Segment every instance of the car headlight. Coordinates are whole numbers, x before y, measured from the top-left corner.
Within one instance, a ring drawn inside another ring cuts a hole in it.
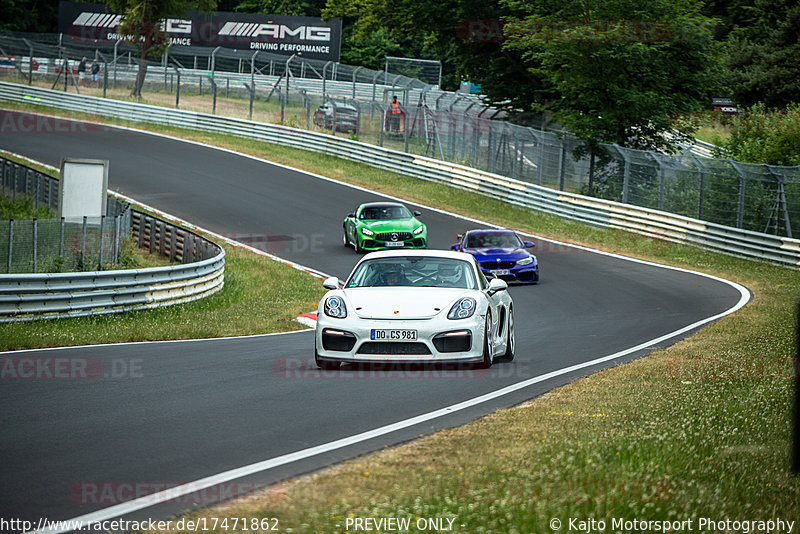
[[[324,306],[324,311],[326,315],[335,318],[347,318],[347,310],[343,298],[338,296],[327,297]]]
[[[426,226],[422,225],[414,230],[413,233],[414,235],[418,235],[424,231],[425,227]]]
[[[468,318],[474,315],[476,307],[475,299],[470,297],[465,297],[458,300],[452,307],[448,314],[448,319],[455,320]]]
[[[532,263],[533,263],[534,259],[533,257],[528,257],[520,260],[515,263],[520,266],[528,265]]]
[[[373,236],[374,234],[374,232],[366,228],[362,228],[361,231],[365,236]]]

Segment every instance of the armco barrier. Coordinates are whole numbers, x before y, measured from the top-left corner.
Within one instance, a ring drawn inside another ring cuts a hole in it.
[[[201,260],[189,263],[144,269],[38,274],[0,274],[0,322],[24,321],[50,318],[95,315],[172,305],[199,299],[215,293],[224,286],[225,253],[221,247],[193,233],[134,210],[133,214],[134,238],[140,244],[145,243],[152,250],[156,249],[173,259],[188,261],[197,258]]]
[[[277,125],[259,123],[245,120],[78,95],[0,82],[0,100],[46,106],[72,111],[95,114],[108,118],[164,124],[178,127],[230,134],[327,154],[430,181],[440,182],[530,209],[549,213],[599,226],[618,228],[654,237],[692,245],[728,254],[796,267],[800,266],[800,240],[775,236],[728,227],[655,210],[558,191],[483,171],[434,159],[398,152],[348,139]]]

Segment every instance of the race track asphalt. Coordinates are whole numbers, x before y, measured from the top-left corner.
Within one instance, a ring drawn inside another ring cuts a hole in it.
[[[309,332],[231,339],[70,348],[0,355],[4,358],[60,358],[102,370],[93,380],[3,380],[0,386],[0,458],[0,517],[66,519],[109,507],[131,497],[330,442],[446,407],[543,374],[620,352],[728,310],[741,300],[740,292],[726,283],[705,277],[538,240],[536,252],[543,272],[540,285],[511,287],[517,317],[517,359],[483,372],[417,368],[387,371],[346,367],[335,373],[320,373],[313,365],[313,335]],[[39,127],[27,132],[4,127],[0,133],[0,148],[58,167],[62,158],[109,159],[109,188],[210,230],[240,240],[331,275],[346,277],[359,256],[341,244],[341,226],[344,216],[358,204],[381,196],[272,164],[212,148],[121,129],[63,122],[60,128]],[[454,413],[232,481],[227,486],[132,513],[128,517],[166,517],[196,505],[212,504],[218,494],[231,496],[446,427],[458,425],[536,396],[585,374],[644,355],[652,346],[587,368],[559,375]],[[457,233],[478,225],[455,216],[411,204],[422,212],[432,248],[449,248]],[[0,120],[3,125],[27,120],[19,114]],[[684,333],[656,345],[664,346],[688,335]]]

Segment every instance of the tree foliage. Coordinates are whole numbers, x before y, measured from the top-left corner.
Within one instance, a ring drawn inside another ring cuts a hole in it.
[[[103,0],[113,11],[124,17],[117,31],[138,48],[140,57],[139,70],[131,95],[140,96],[147,70],[147,59],[151,53],[159,49],[158,47],[165,45],[165,36],[161,26],[161,21],[168,18],[180,17],[191,11],[200,11],[207,12],[213,10],[217,4],[217,0]]]
[[[402,46],[399,55],[424,59],[437,59],[443,62],[443,89],[456,90],[463,79],[482,84],[482,92],[499,107],[513,113],[528,109],[531,99],[545,96],[540,92],[545,89],[522,67],[519,53],[501,48],[503,9],[497,0],[333,0],[329,0],[322,16],[339,17],[351,22],[355,29],[353,45],[363,43],[374,33],[385,32]]]
[[[22,32],[52,32],[57,28],[58,16],[58,4],[49,0],[0,0],[0,12],[2,16],[0,20],[0,30]]]
[[[737,102],[747,107],[761,101],[770,107],[785,107],[792,102],[800,102],[800,4],[793,0],[754,0],[751,9],[755,20],[752,24],[737,28],[730,36],[727,51],[728,82]]]
[[[789,104],[785,110],[767,110],[762,102],[746,110],[735,117],[731,125],[731,135],[723,144],[729,156],[739,161],[789,166],[800,165],[800,104]]]
[[[559,96],[553,100],[530,102],[534,109],[541,112],[552,111],[560,123],[590,144],[617,143],[623,146],[646,149],[662,148],[670,144],[663,134],[671,129],[674,120],[680,114],[700,109],[707,105],[712,94],[717,63],[711,20],[697,12],[698,4],[689,0],[673,2],[667,0],[555,1],[506,0],[509,6],[525,14],[506,25],[507,40],[503,48],[519,52],[532,76],[551,86]]]
[[[258,13],[287,16],[298,16],[321,17],[321,12],[325,5],[325,0],[243,0],[236,5],[234,9],[236,12],[251,13]]]

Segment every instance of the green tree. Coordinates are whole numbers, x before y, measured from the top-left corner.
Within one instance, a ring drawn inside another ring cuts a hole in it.
[[[160,53],[162,47],[166,45],[164,33],[161,27],[161,21],[168,18],[180,17],[191,11],[209,12],[217,6],[217,0],[104,0],[113,12],[123,15],[123,20],[119,27],[119,33],[124,36],[138,48],[140,57],[139,70],[130,96],[140,96],[147,70],[147,59],[151,53]]]
[[[397,54],[422,59],[437,59],[443,62],[443,88],[457,89],[461,80],[468,80],[482,85],[481,92],[499,107],[513,114],[528,110],[531,100],[551,97],[549,88],[544,86],[525,69],[518,52],[502,49],[502,19],[506,13],[498,0],[329,0],[322,16],[341,18],[355,27],[352,45],[366,43],[370,35],[377,32],[386,33],[401,46]]]
[[[794,166],[800,165],[800,103],[789,104],[785,110],[767,110],[762,102],[745,110],[734,118],[731,125],[731,136],[722,144],[729,156],[739,161],[754,163],[768,163],[773,165]]]
[[[397,38],[392,36],[386,28],[381,28],[363,37],[351,30],[345,32],[341,61],[347,65],[361,66],[375,70],[381,70],[385,67],[384,56],[395,56],[401,53],[402,47]]]
[[[734,31],[728,40],[726,60],[729,71],[727,81],[738,104],[748,107],[762,101],[769,107],[784,107],[793,102],[800,102],[800,4],[793,0],[754,0],[752,6],[755,22]]]
[[[0,0],[0,12],[2,16],[0,20],[0,30],[22,32],[57,32],[58,23],[58,3],[47,0]]]
[[[236,5],[234,11],[245,13],[258,13],[288,16],[298,16],[321,17],[321,12],[325,5],[325,0],[243,0]]]
[[[584,140],[591,151],[600,143],[614,143],[632,148],[653,149],[668,147],[672,142],[664,136],[680,114],[705,108],[715,86],[714,79],[718,69],[718,54],[713,40],[711,20],[697,12],[701,4],[692,0],[612,0],[608,1],[550,0],[535,2],[528,0],[506,0],[507,6],[526,15],[507,23],[505,49],[520,53],[531,75],[552,88],[560,97],[547,101],[532,101],[533,109],[540,112],[552,111],[560,123]]]

